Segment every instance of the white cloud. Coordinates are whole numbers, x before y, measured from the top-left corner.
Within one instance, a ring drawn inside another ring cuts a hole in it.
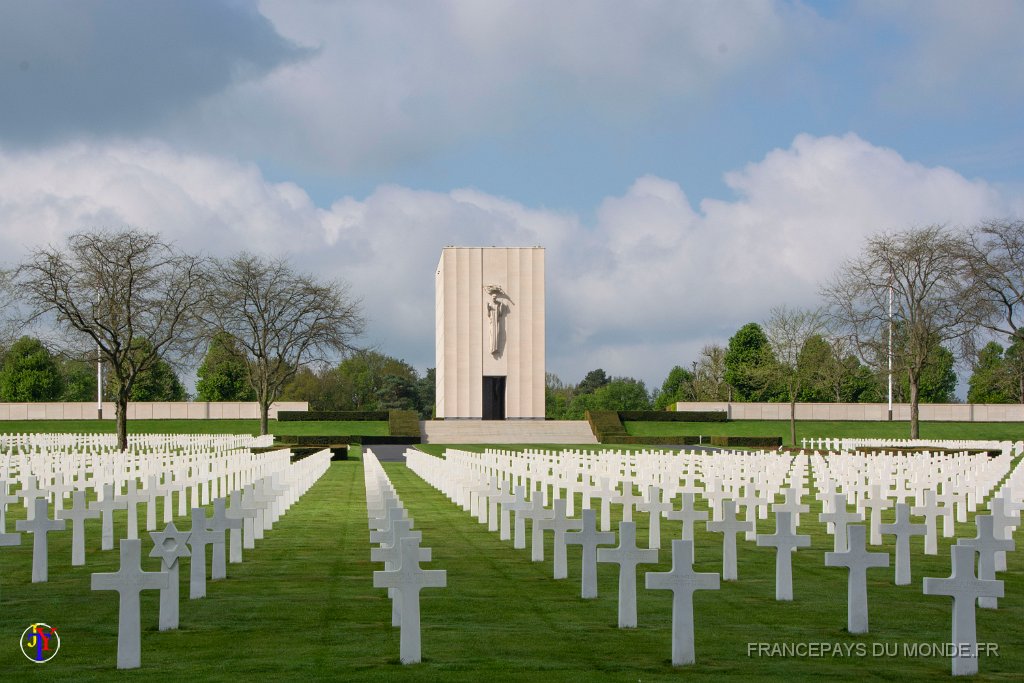
[[[638,178],[622,195],[604,198],[589,225],[573,214],[553,212],[467,188],[440,194],[384,185],[365,198],[342,198],[326,209],[316,207],[304,191],[294,184],[268,182],[255,166],[214,157],[178,153],[163,145],[72,145],[31,153],[0,152],[0,250],[14,261],[31,245],[57,240],[74,229],[129,224],[161,232],[188,248],[224,255],[241,249],[290,254],[300,267],[348,280],[365,304],[370,323],[366,340],[423,368],[433,364],[433,273],[444,245],[543,245],[548,249],[548,368],[572,382],[594,367],[659,383],[672,365],[689,363],[707,341],[724,342],[742,323],[762,319],[773,305],[816,305],[818,285],[873,232],[938,222],[956,225],[1021,211],[1023,197],[939,167],[925,167],[850,134],[842,137],[798,136],[788,148],[778,149],[725,177],[736,196],[731,200],[704,200],[696,209],[676,182],[651,176]]]
[[[810,11],[771,0],[743,3],[682,3],[671,0],[653,0],[639,5],[608,0],[447,0],[407,3],[354,2],[336,3],[266,0],[259,7],[281,34],[299,44],[318,49],[316,56],[278,69],[264,79],[238,85],[205,102],[192,117],[185,117],[175,130],[180,139],[203,138],[203,144],[246,150],[294,163],[312,164],[332,172],[378,171],[409,160],[421,159],[459,142],[513,131],[547,128],[553,119],[635,122],[667,100],[699,101],[736,74],[773,62],[795,42],[811,34],[817,19]]]

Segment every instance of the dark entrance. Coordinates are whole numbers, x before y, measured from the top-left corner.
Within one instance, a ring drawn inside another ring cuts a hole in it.
[[[485,420],[505,420],[506,376],[483,376],[483,405],[482,418]]]

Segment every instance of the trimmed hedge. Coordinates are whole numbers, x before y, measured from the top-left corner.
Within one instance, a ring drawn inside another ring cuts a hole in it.
[[[611,438],[627,437],[628,435],[616,411],[598,410],[592,411],[586,410],[586,418],[595,436],[600,443],[604,443]]]
[[[779,448],[782,444],[782,437],[778,436],[710,436],[711,445],[721,447],[742,447],[765,448]]]
[[[389,411],[278,411],[278,421],[385,421],[389,419]]]
[[[403,410],[390,410],[387,417],[389,425],[389,435],[393,437],[415,437],[419,439],[421,435],[420,431],[419,416],[415,411]]]
[[[607,444],[621,444],[658,445],[698,445],[702,437],[689,435],[685,436],[628,436],[612,436],[606,441],[601,442]]]
[[[727,413],[723,411],[684,411],[680,412],[658,411],[619,411],[618,416],[621,421],[647,421],[670,422],[728,422]]]

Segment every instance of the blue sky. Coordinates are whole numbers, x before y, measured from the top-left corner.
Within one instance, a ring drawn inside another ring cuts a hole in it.
[[[347,280],[364,302],[369,324],[364,341],[424,369],[433,365],[432,273],[444,244],[541,244],[548,248],[548,369],[573,382],[593,367],[659,384],[673,364],[690,364],[705,343],[723,343],[741,324],[765,319],[771,306],[816,306],[818,286],[873,233],[932,223],[956,225],[1024,212],[1024,42],[1024,4],[1017,2],[860,2],[856,3],[482,0],[405,2],[351,1],[20,2],[0,0],[0,91],[6,95],[0,123],[0,248],[14,259],[28,247],[84,227],[130,224],[162,232],[186,247],[220,255],[243,248],[289,255],[308,269]]]

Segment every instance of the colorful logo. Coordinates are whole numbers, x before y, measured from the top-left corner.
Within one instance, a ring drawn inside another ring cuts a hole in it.
[[[36,663],[46,663],[55,657],[60,647],[60,640],[56,629],[46,624],[38,623],[30,626],[24,631],[21,640],[21,650],[28,659]]]

